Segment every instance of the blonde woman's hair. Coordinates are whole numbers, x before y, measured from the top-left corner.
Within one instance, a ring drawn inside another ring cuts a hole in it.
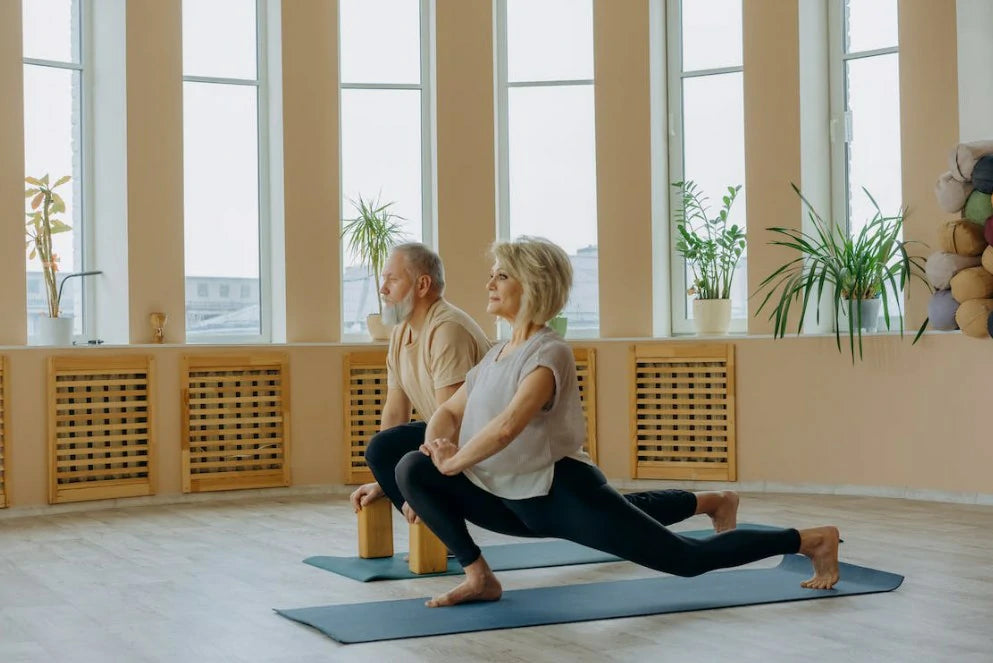
[[[568,300],[573,278],[572,266],[567,254],[562,248],[548,240],[540,237],[521,236],[511,242],[495,242],[490,251],[500,268],[521,283],[523,291],[521,301],[521,308],[514,323],[514,327],[522,327],[529,323],[543,325],[562,311]]]

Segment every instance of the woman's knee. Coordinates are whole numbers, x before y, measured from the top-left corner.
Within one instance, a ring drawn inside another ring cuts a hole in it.
[[[419,451],[411,451],[404,455],[396,465],[395,477],[399,486],[404,489],[410,486],[422,485],[431,478],[440,475],[430,457]]]

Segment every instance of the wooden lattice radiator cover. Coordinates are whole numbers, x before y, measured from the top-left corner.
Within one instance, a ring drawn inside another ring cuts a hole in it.
[[[154,491],[154,365],[151,357],[140,355],[108,356],[95,352],[92,356],[53,357],[49,359],[48,383],[49,501],[54,503],[148,495]]]
[[[7,380],[9,373],[6,357],[0,357],[0,509],[8,506],[7,493],[8,486],[6,468],[9,457],[9,441],[8,437],[9,423],[9,413],[7,405],[7,396],[9,392]]]
[[[674,342],[633,346],[631,353],[631,457],[632,477],[639,479],[736,481],[734,346],[730,344]]]
[[[343,406],[346,482],[352,484],[372,481],[373,477],[364,460],[366,446],[373,435],[378,432],[381,414],[387,391],[386,356],[384,351],[347,353],[344,360],[343,383],[344,402]],[[576,358],[579,386],[587,427],[587,443],[585,448],[595,463],[597,459],[596,430],[596,369],[594,349],[576,348],[574,352]],[[413,419],[420,419],[415,411]]]
[[[182,452],[183,489],[185,493],[285,486],[290,485],[289,386],[288,358],[282,354],[192,355],[184,358],[182,402],[184,434]]]

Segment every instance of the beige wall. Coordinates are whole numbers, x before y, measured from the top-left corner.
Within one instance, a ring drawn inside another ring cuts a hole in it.
[[[288,342],[337,341],[341,333],[340,242],[338,230],[341,216],[339,165],[339,97],[336,0],[297,0],[283,3],[282,23],[285,234],[286,304],[286,337]]]
[[[166,343],[185,342],[185,300],[183,152],[182,23],[181,0],[129,0],[127,7],[126,70],[127,92],[127,200],[130,339],[133,344],[151,341],[150,312],[165,312],[172,322],[165,327]]]
[[[743,42],[745,145],[745,181],[747,229],[747,281],[750,292],[784,261],[782,249],[767,244],[772,235],[763,229],[774,225],[799,229],[801,223],[800,202],[790,187],[790,181],[800,185],[800,163],[799,16],[797,2],[777,0],[743,0]],[[748,332],[754,334],[772,333],[773,325],[764,312],[755,318],[755,310],[761,301],[753,297],[749,302]]]
[[[493,9],[491,0],[436,0],[437,168],[438,248],[444,258],[446,273],[446,296],[475,318],[489,333],[496,331],[492,318],[486,315],[485,276],[490,265],[486,252],[496,237],[496,199],[493,48]]]
[[[926,489],[993,495],[987,434],[971,394],[985,393],[985,343],[956,334],[926,336],[917,348],[890,336],[869,339],[866,362],[853,366],[833,348],[833,338],[737,338],[739,481]],[[334,342],[340,336],[338,138],[338,94],[335,2],[321,0],[283,0],[282,31],[288,341]],[[130,297],[132,339],[146,339],[148,311],[176,312],[173,338],[182,333],[182,103],[179,0],[131,0],[128,4],[128,186],[130,259]],[[596,92],[602,331],[604,337],[651,334],[651,291],[647,1],[596,1]],[[480,290],[487,265],[484,250],[496,235],[491,2],[487,0],[437,0],[438,243],[448,269],[450,298],[488,325]],[[800,175],[796,2],[784,0],[744,0],[745,97],[748,210],[752,223],[748,279],[754,284],[778,262],[758,228],[800,223],[799,206],[787,184]],[[944,165],[944,153],[956,140],[954,17],[952,0],[901,0],[901,41],[914,46],[901,52],[904,183],[906,202],[923,212],[907,224],[907,237],[932,241],[931,182]],[[340,379],[344,345],[275,346],[290,355],[292,380],[293,480],[295,486],[343,482]],[[44,370],[52,349],[0,348],[10,359],[10,478],[13,505],[42,504],[45,499]],[[23,168],[18,2],[0,3],[0,209],[11,218],[20,215]],[[609,478],[629,477],[628,341],[606,339],[589,344],[598,349],[600,460]],[[183,353],[205,350],[180,346],[121,350],[154,354],[158,373],[158,493],[179,493],[179,367]],[[20,230],[9,224],[0,265],[0,343],[24,343],[24,273]]]
[[[594,0],[596,151],[600,336],[604,338],[618,337],[651,336],[653,332],[652,306],[645,304],[652,301],[652,216],[649,69],[649,4],[643,0]]]
[[[24,150],[23,133],[24,123],[21,6],[20,2],[2,2],[0,6],[0,217],[7,221],[0,226],[0,309],[0,344],[23,344],[26,340],[26,310],[24,299],[26,288],[24,237]]]
[[[922,241],[937,251],[937,229],[942,221],[958,217],[940,211],[933,190],[934,183],[947,166],[947,154],[959,140],[958,80],[956,74],[958,63],[956,44],[956,0],[899,0],[899,43],[905,46],[900,49],[900,99],[903,203],[908,209],[904,231],[905,237]],[[916,328],[927,316],[928,291],[922,284],[916,283],[909,293],[907,308],[909,324]],[[925,256],[929,251],[921,249]]]
[[[986,419],[977,414],[977,395],[985,392],[993,360],[977,341],[956,333],[927,336],[916,346],[897,336],[878,336],[867,340],[865,361],[854,365],[835,349],[833,336],[780,339],[757,337],[736,340],[738,481],[745,484],[775,483],[835,487],[843,492],[908,489],[993,497],[993,455]],[[308,345],[304,346],[261,346],[257,350],[287,352],[290,364],[292,485],[342,484],[345,480],[342,418],[341,373],[345,353],[369,346]],[[47,498],[45,363],[53,351],[34,348],[0,349],[9,358],[11,391],[7,403],[14,415],[6,443],[10,458],[5,473],[11,485],[8,500],[13,506],[41,505]],[[629,342],[604,340],[580,346],[597,348],[598,437],[599,464],[611,480],[630,479]],[[157,377],[155,439],[158,465],[156,494],[173,496],[181,492],[180,380],[183,355],[212,351],[178,346],[68,351],[57,353],[107,357],[121,352],[150,354],[155,360]]]

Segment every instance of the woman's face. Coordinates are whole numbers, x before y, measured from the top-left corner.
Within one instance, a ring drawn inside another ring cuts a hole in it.
[[[523,291],[522,284],[501,268],[499,262],[494,262],[486,285],[488,293],[487,313],[503,318],[512,324],[520,310]]]

